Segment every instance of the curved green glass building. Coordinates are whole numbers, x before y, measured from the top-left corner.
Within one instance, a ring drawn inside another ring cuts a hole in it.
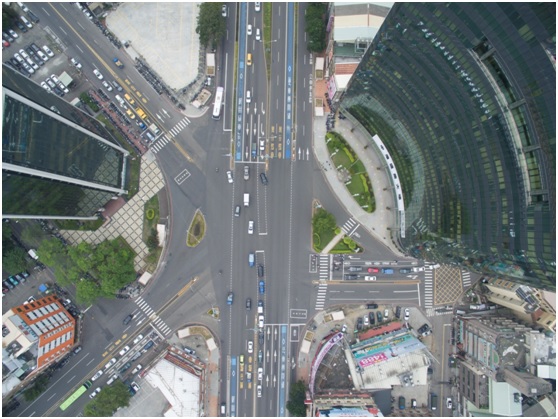
[[[461,264],[476,270],[514,277],[540,287],[555,289],[556,221],[555,201],[556,127],[555,3],[395,3],[373,43],[365,54],[340,105],[362,132],[370,135],[371,145],[378,147],[371,137],[379,138],[393,159],[403,202],[398,210],[399,222],[393,237],[408,254],[429,260]]]

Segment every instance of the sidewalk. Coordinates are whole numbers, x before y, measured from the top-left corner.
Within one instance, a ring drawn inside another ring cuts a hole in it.
[[[372,145],[367,139],[365,135],[359,135],[358,131],[351,132],[352,124],[347,120],[340,120],[336,121],[335,131],[342,135],[358,157],[364,164],[372,184],[377,209],[372,213],[366,212],[354,199],[342,181],[338,178],[337,173],[330,158],[325,140],[326,130],[326,116],[322,117],[314,117],[313,131],[314,135],[313,142],[313,148],[314,154],[322,169],[331,189],[349,214],[358,222],[376,239],[400,257],[404,256],[397,248],[391,238],[391,232],[388,228],[397,229],[395,210],[387,210],[385,207],[396,208],[389,178],[383,167],[384,163],[376,154]]]

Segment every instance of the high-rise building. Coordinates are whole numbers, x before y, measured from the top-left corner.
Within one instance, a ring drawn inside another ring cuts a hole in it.
[[[127,193],[125,189],[128,152],[119,145],[102,123],[54,94],[47,91],[32,81],[4,65],[2,71],[3,121],[2,178],[2,212],[4,218],[71,218],[92,219],[113,197]]]
[[[555,3],[395,3],[350,82],[341,104],[355,126],[365,135],[370,135],[370,143],[383,156],[379,146],[372,139],[376,134],[396,165],[389,173],[394,179],[393,191],[399,202],[398,221],[393,237],[408,254],[429,260],[463,264],[475,270],[508,276],[541,288],[555,289],[556,221],[555,195],[556,137]]]

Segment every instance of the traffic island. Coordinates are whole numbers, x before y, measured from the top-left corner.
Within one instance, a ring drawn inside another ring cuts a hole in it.
[[[205,236],[206,226],[205,220],[201,211],[197,210],[193,218],[193,220],[189,227],[188,232],[187,243],[188,247],[195,247],[200,244],[204,237]]]
[[[363,248],[350,237],[345,234],[340,227],[336,226],[336,220],[333,214],[326,211],[316,199],[313,204],[312,231],[312,245],[314,250],[318,253],[334,253],[338,254],[349,253],[359,253],[363,252]]]

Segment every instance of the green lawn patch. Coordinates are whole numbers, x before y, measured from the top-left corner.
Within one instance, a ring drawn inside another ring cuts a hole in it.
[[[345,173],[346,180],[345,185],[357,203],[366,211],[370,213],[375,212],[375,201],[370,179],[364,165],[343,137],[339,134],[335,132],[329,132],[326,136],[328,151],[333,162],[338,171]]]

